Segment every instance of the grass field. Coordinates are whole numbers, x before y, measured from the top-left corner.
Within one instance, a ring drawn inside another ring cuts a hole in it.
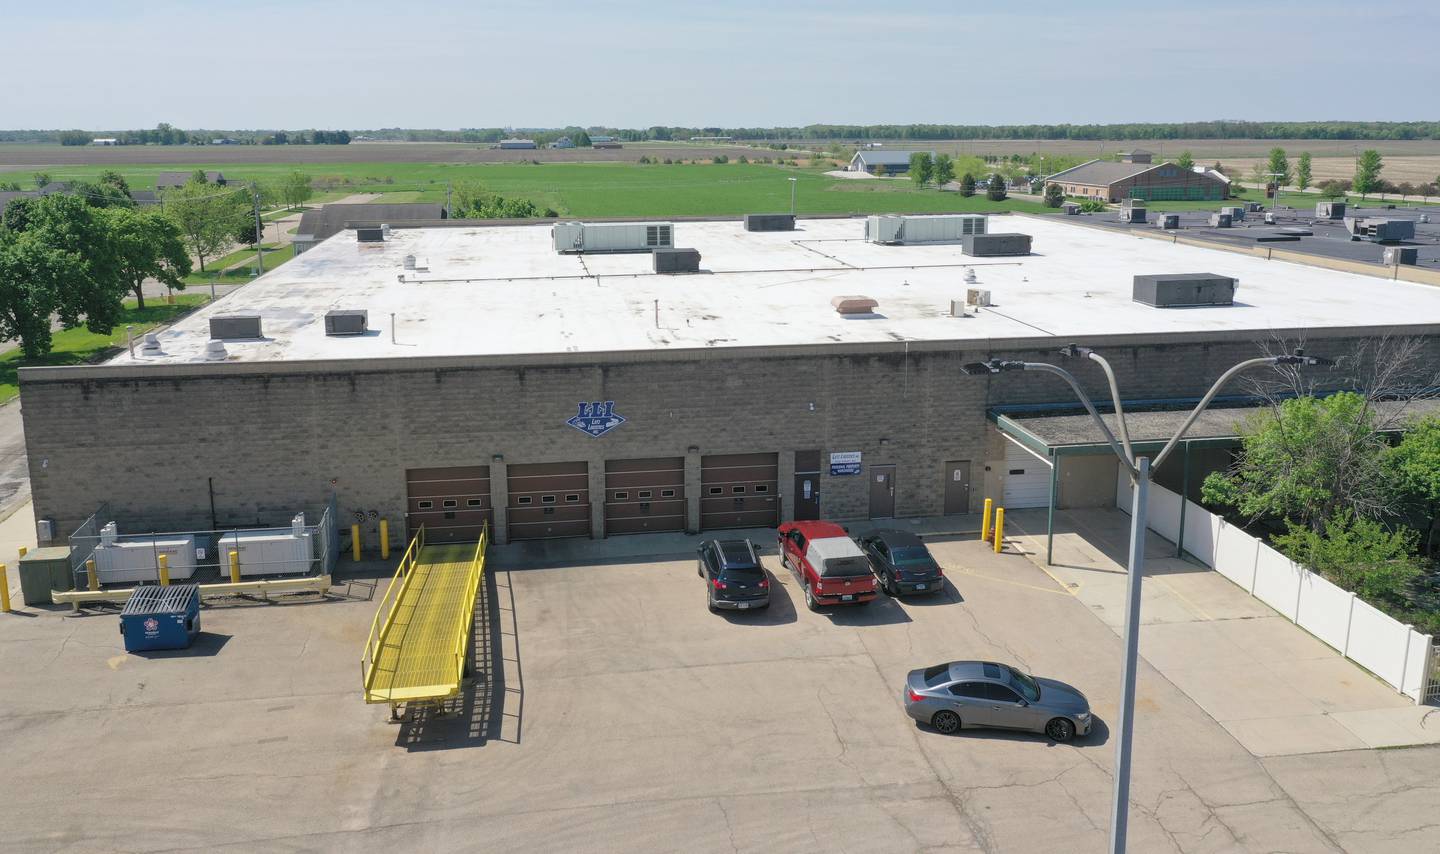
[[[174,305],[166,304],[163,300],[153,301],[143,309],[136,308],[133,300],[127,301],[125,314],[111,334],[95,334],[82,327],[55,332],[52,339],[53,345],[50,353],[36,359],[25,359],[19,348],[0,354],[0,403],[8,402],[18,395],[17,372],[20,367],[77,365],[98,361],[119,351],[126,343],[126,324],[134,326],[133,333],[136,338],[157,326],[170,323],[208,301],[208,295],[176,295]]]
[[[366,163],[329,165],[307,170],[317,184],[334,185],[337,193],[380,192],[385,201],[445,202],[445,185],[478,180],[488,189],[504,196],[526,198],[566,216],[706,216],[789,210],[791,177],[797,179],[797,211],[803,213],[962,212],[989,210],[1042,211],[1041,204],[1025,201],[988,202],[983,196],[964,198],[955,193],[917,188],[905,181],[846,180],[829,177],[818,169],[732,163],[728,164],[643,165],[614,163],[537,164]],[[274,180],[296,168],[291,163],[220,166],[228,180]],[[152,188],[158,172],[176,169],[176,165],[124,166],[119,169],[134,188]],[[97,165],[50,170],[54,181],[92,177],[107,167]]]

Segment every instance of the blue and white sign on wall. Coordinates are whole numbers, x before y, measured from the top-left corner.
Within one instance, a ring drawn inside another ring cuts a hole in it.
[[[565,423],[593,437],[598,437],[603,435],[626,421],[624,417],[614,412],[614,401],[599,401],[595,402],[582,402],[578,404],[578,413]]]
[[[830,476],[849,476],[861,474],[862,452],[855,452],[831,452],[830,457]]]

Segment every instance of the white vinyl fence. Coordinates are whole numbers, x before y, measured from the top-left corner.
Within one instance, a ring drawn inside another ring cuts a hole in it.
[[[1291,620],[1418,703],[1426,702],[1432,665],[1432,637],[1399,622],[1313,572],[1296,563],[1254,537],[1193,502],[1185,500],[1183,549]],[[1151,482],[1149,489],[1147,528],[1174,542],[1180,542],[1181,496]],[[1131,513],[1132,493],[1128,475],[1117,466],[1116,506]]]

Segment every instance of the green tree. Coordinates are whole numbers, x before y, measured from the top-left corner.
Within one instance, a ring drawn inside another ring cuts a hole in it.
[[[71,183],[70,191],[84,199],[89,206],[98,208],[121,207],[132,207],[134,204],[128,183],[120,173],[112,170],[107,170],[100,173],[94,181],[75,181]]]
[[[296,170],[281,179],[279,187],[280,194],[288,208],[293,209],[301,206],[312,197],[313,193],[311,176]]]
[[[1337,199],[1343,197],[1345,193],[1344,187],[1338,181],[1332,180],[1327,180],[1322,182],[1319,186],[1322,196],[1328,199]]]
[[[22,217],[12,221],[8,207],[6,214],[6,229],[20,231],[49,249],[66,254],[71,260],[50,269],[66,268],[69,274],[60,279],[53,312],[67,329],[79,326],[82,322],[89,331],[105,335],[111,332],[122,315],[124,297],[128,289],[108,226],[98,210],[90,207],[79,197],[68,194],[54,194],[27,201]]]
[[[986,195],[990,201],[1001,201],[1007,198],[1006,185],[1004,176],[999,173],[995,173],[990,177]]]
[[[1271,538],[1276,547],[1289,558],[1315,571],[1345,589],[1374,604],[1404,608],[1410,605],[1409,594],[1410,584],[1421,574],[1420,564],[1413,554],[1415,537],[1411,530],[1389,531],[1376,520],[1357,517],[1346,509],[1324,522],[1320,531],[1292,522],[1287,523],[1288,531]]]
[[[1376,149],[1365,149],[1360,155],[1356,163],[1353,185],[1353,191],[1360,194],[1363,199],[1368,193],[1375,192],[1380,189],[1380,176],[1383,166],[1382,157]]]
[[[953,159],[950,155],[941,153],[935,157],[934,164],[934,181],[939,186],[943,186],[954,180],[955,174],[955,168]]]
[[[1302,152],[1298,160],[1295,179],[1296,185],[1299,190],[1304,191],[1310,186],[1312,179],[1312,158],[1310,152]]]
[[[1212,473],[1203,481],[1202,496],[1207,503],[1230,506],[1251,519],[1265,518],[1292,520],[1319,534],[1327,522],[1345,512],[1361,518],[1377,518],[1390,512],[1391,489],[1384,465],[1386,442],[1379,434],[1376,413],[1365,396],[1352,392],[1342,392],[1323,398],[1306,396],[1283,400],[1278,405],[1255,415],[1242,428],[1242,453],[1229,471]]]
[[[570,136],[576,147],[591,147],[593,143],[588,133],[584,130],[579,130]]]
[[[1063,204],[1064,196],[1059,184],[1055,183],[1047,183],[1044,192],[1044,205],[1051,208],[1059,208]]]
[[[0,337],[18,341],[26,359],[38,358],[49,352],[51,347],[51,317],[57,309],[59,293],[68,283],[83,274],[83,260],[75,254],[49,245],[40,235],[0,227]]]
[[[962,197],[971,197],[975,195],[976,189],[976,179],[971,173],[967,172],[962,177],[960,183],[960,193]]]
[[[107,225],[114,250],[119,260],[121,275],[135,297],[139,308],[144,308],[143,282],[153,278],[171,289],[185,289],[184,277],[190,274],[192,265],[179,229],[172,220],[156,210],[141,210],[130,208],[110,208],[101,213]]]
[[[873,170],[873,174],[877,177],[885,177],[888,175],[888,171],[883,164],[877,164]]]
[[[189,181],[193,183],[204,184],[208,183],[208,177],[205,169],[198,168],[193,171]]]
[[[42,171],[34,173],[33,178],[37,188],[43,188],[52,183],[52,179],[49,173]]]
[[[1187,170],[1191,170],[1195,165],[1194,160],[1189,149],[1181,152],[1176,161],[1176,165],[1182,169]]]
[[[1440,416],[1431,415],[1410,425],[1400,442],[1389,451],[1386,458],[1386,465],[1401,501],[1425,520],[1423,528],[1426,554],[1434,554],[1435,527],[1440,523]]]
[[[1291,170],[1285,150],[1279,147],[1275,147],[1270,150],[1267,165],[1267,180],[1274,183],[1278,189],[1291,183],[1292,175]]]
[[[0,192],[22,192],[19,182],[13,181],[0,181]]]
[[[164,212],[177,226],[184,237],[188,250],[200,261],[200,270],[204,272],[206,258],[214,255],[231,244],[241,225],[252,217],[252,205],[247,193],[240,190],[229,190],[194,180],[182,186],[163,192]]]
[[[934,176],[934,163],[930,154],[925,152],[916,152],[911,154],[910,161],[909,175],[916,184],[923,187],[929,183]]]

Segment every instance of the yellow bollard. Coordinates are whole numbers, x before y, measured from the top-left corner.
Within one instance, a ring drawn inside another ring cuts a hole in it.
[[[231,550],[228,555],[229,559],[230,575],[230,579],[232,583],[240,583],[241,576],[238,550]]]
[[[9,613],[11,610],[8,574],[5,564],[0,564],[0,612]]]
[[[357,523],[351,526],[352,546],[352,559],[358,562],[361,558],[361,546],[360,527]]]
[[[1004,507],[996,508],[995,515],[994,540],[994,551],[998,554],[1002,552],[1003,543]]]
[[[92,591],[99,590],[100,586],[96,564],[94,558],[86,560],[86,569],[88,581],[88,589]]]
[[[19,556],[22,558],[28,554],[28,548],[24,546],[20,546],[18,552],[19,550]]]
[[[993,500],[990,498],[985,498],[983,506],[981,538],[982,542],[988,542],[990,538],[990,528]]]
[[[388,559],[390,550],[388,538],[388,520],[380,519],[379,526],[380,549],[382,559]]]
[[[168,555],[160,554],[157,559],[158,565],[159,582],[161,586],[168,586],[171,584],[168,563]]]

